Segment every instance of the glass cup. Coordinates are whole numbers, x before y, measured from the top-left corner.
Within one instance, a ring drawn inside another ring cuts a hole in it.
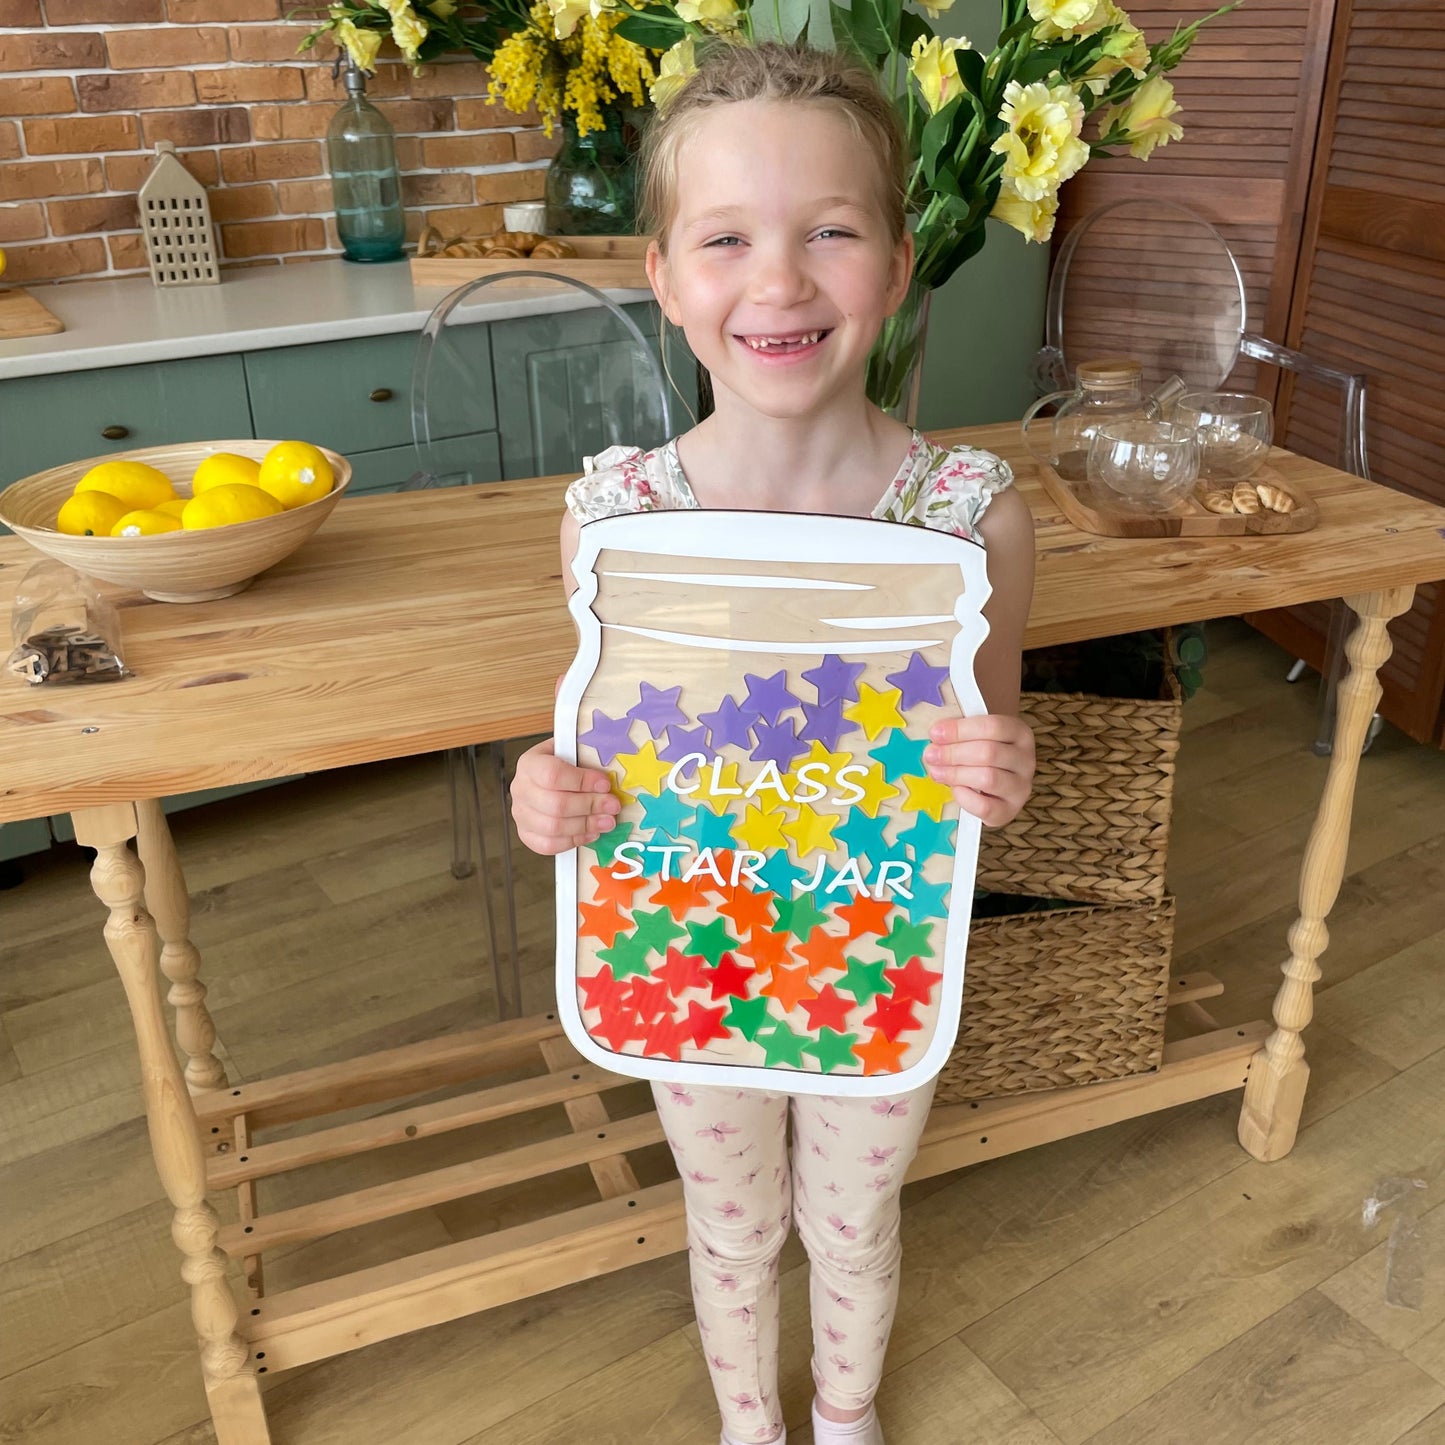
[[[1266,459],[1273,439],[1272,405],[1267,399],[1246,394],[1218,392],[1195,392],[1186,394],[1175,404],[1174,421],[1195,430],[1199,443],[1201,476],[1213,483],[1229,485],[1248,479]]]
[[[1193,428],[1178,423],[1148,420],[1127,420],[1102,425],[1090,443],[1087,465],[1088,480],[1114,503],[1132,511],[1165,512],[1192,489],[1199,475],[1199,447]]]

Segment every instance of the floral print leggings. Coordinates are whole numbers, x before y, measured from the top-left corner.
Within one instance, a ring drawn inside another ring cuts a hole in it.
[[[794,1219],[809,1257],[814,1381],[820,1399],[840,1410],[864,1409],[877,1391],[898,1296],[901,1251],[899,1194],[932,1103],[934,1080],[912,1092],[878,1099],[799,1095],[654,1083],[657,1108],[684,1184],[692,1293],[702,1340],[726,1434],[741,1445],[758,1445],[777,1439],[784,1429],[777,1388],[779,1317],[778,1259]],[[793,1125],[791,1169],[786,1136],[790,1112]]]

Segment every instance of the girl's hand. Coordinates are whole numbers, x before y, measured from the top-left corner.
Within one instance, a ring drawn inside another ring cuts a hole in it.
[[[512,813],[520,840],[535,853],[550,856],[593,841],[612,826],[621,803],[611,792],[611,777],[601,770],[580,768],[555,756],[552,738],[528,748],[519,758],[511,791]]]
[[[960,808],[978,817],[986,826],[999,827],[1013,820],[1030,796],[1035,765],[1034,739],[1030,729],[1016,715],[990,714],[941,720],[930,731],[931,742],[923,757],[932,778],[950,787]]]

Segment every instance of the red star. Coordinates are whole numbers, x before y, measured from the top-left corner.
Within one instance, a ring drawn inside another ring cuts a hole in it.
[[[579,976],[578,981],[584,993],[584,1007],[589,1010],[597,1009],[606,1011],[614,1005],[614,1000],[618,1000],[622,990],[614,978],[610,965],[603,964],[598,973],[585,978]]]
[[[771,981],[764,985],[759,992],[777,1000],[786,1012],[792,1012],[801,1002],[816,996],[808,980],[808,969],[802,966],[790,968],[779,965],[773,968]]]
[[[751,959],[757,971],[762,972],[775,965],[789,963],[792,959],[788,944],[788,934],[775,933],[765,928],[754,928],[747,943],[740,944],[737,951]]]
[[[651,902],[668,908],[674,920],[680,922],[692,908],[704,906],[706,899],[697,879],[685,882],[679,877],[669,877],[650,896]]]
[[[669,947],[666,954],[666,961],[653,969],[653,977],[663,980],[671,993],[676,997],[693,987],[705,988],[708,982],[706,966],[702,956],[683,954],[674,947]]]
[[[887,1040],[882,1032],[875,1032],[867,1044],[854,1044],[853,1052],[863,1062],[865,1075],[887,1072],[898,1072],[901,1067],[901,1059],[908,1046],[904,1043]]]
[[[893,985],[893,997],[912,999],[925,1006],[930,1003],[933,986],[942,981],[943,974],[926,969],[919,958],[915,957],[903,968],[884,969],[884,978]]]
[[[593,1037],[603,1040],[614,1052],[622,1052],[624,1044],[643,1037],[642,1031],[636,1027],[635,1014],[620,1010],[612,1013],[605,1013],[600,1023],[589,1030]]]
[[[695,1001],[689,1001],[686,1027],[696,1048],[702,1049],[713,1039],[728,1039],[731,1031],[720,1022],[727,1011],[726,1006],[710,1009]]]
[[[603,904],[580,903],[579,910],[582,920],[578,928],[578,936],[596,938],[609,948],[613,945],[618,934],[626,931],[630,923],[623,916],[614,900]]]
[[[649,880],[645,875],[618,879],[609,867],[600,864],[591,866],[590,871],[594,879],[593,898],[599,901],[613,902],[630,907],[635,891]]]
[[[739,965],[731,953],[723,953],[718,964],[705,972],[711,987],[712,1000],[728,995],[744,998],[748,997],[748,984],[754,970]]]
[[[915,1000],[907,997],[876,995],[874,1001],[874,1011],[863,1019],[864,1025],[877,1028],[891,1041],[896,1041],[900,1032],[920,1029],[922,1025],[913,1012]]]
[[[837,993],[830,982],[822,988],[814,999],[803,1001],[803,1007],[808,1015],[810,1031],[815,1032],[823,1026],[840,1033],[847,1033],[847,1016],[854,1006],[853,1001]]]
[[[892,900],[876,900],[860,892],[853,901],[835,910],[836,915],[849,923],[848,941],[867,933],[873,933],[883,937],[888,931],[887,916],[894,906]]]
[[[774,895],[769,892],[755,892],[749,888],[740,886],[732,895],[730,899],[718,907],[717,911],[734,923],[737,934],[741,936],[751,930],[770,928],[774,920],[770,908]]]
[[[649,1025],[643,1041],[643,1055],[660,1054],[675,1061],[680,1061],[680,1051],[689,1034],[688,1022],[664,1016],[655,1020]]]
[[[637,975],[630,980],[626,997],[627,1001],[644,1023],[650,1023],[661,1015],[671,1013],[672,1006],[665,981],[646,979]]]
[[[813,929],[807,942],[796,946],[793,952],[808,961],[810,974],[817,974],[829,968],[845,971],[848,965],[843,951],[847,941],[843,936],[827,934],[820,924]]]

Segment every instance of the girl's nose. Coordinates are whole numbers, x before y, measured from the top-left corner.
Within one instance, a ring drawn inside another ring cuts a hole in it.
[[[803,258],[791,247],[760,247],[755,250],[749,289],[750,299],[777,306],[794,305],[810,299],[815,289]]]

